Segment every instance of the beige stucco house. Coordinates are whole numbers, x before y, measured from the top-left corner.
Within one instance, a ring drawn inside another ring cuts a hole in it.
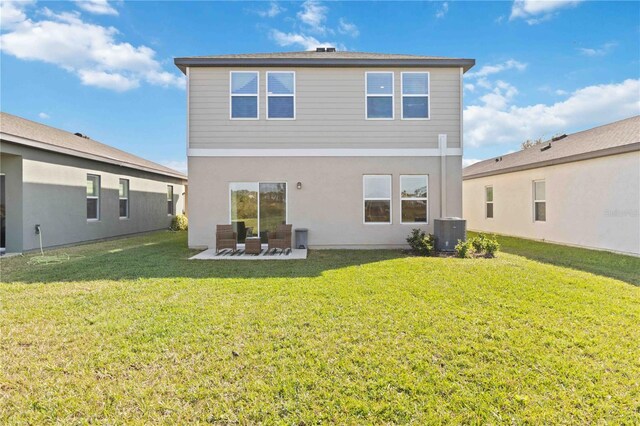
[[[640,116],[630,118],[588,130],[555,138],[542,144],[514,153],[476,163],[464,169],[463,196],[464,216],[470,229],[598,249],[640,255]]]
[[[187,145],[189,176],[189,246],[195,248],[215,247],[215,224],[232,224],[237,228],[241,244],[247,232],[262,236],[283,221],[308,230],[309,248],[367,248],[404,246],[406,237],[412,228],[419,227],[432,231],[434,218],[462,215],[462,75],[474,65],[474,60],[421,56],[349,52],[339,52],[327,47],[318,51],[175,58],[175,63],[187,77]]]
[[[5,113],[0,113],[0,178],[1,248],[8,253],[17,253],[40,248],[40,236],[44,247],[50,247],[168,228],[174,215],[183,211],[185,207],[186,176],[174,170],[103,144],[81,135],[67,132]]]

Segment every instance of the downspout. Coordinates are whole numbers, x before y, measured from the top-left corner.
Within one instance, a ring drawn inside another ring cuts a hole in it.
[[[447,212],[446,205],[447,201],[446,194],[446,165],[447,143],[447,134],[438,134],[438,144],[440,160],[440,218],[447,217]]]

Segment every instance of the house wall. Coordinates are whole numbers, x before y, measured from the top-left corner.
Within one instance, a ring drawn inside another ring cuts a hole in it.
[[[184,206],[185,181],[179,179],[55,153],[3,142],[3,153],[21,154],[22,180],[22,250],[27,251],[39,248],[39,241],[35,231],[35,225],[40,223],[44,247],[49,247],[167,228],[171,221],[171,216],[167,215],[167,202],[166,197],[167,185],[174,185],[175,213],[182,213]],[[101,176],[100,208],[100,219],[96,221],[87,221],[86,198],[86,178],[89,173]],[[129,219],[119,219],[119,198],[118,191],[120,178],[129,179]],[[11,196],[7,203],[15,202]]]
[[[274,157],[267,158],[247,157],[189,157],[189,246],[193,248],[215,247],[215,224],[230,224],[229,182],[271,181],[288,182],[288,221],[295,228],[309,228],[309,247],[314,248],[361,248],[406,247],[405,239],[411,230],[417,227],[433,233],[433,219],[443,216],[460,216],[462,212],[461,175],[461,156],[448,156],[445,161],[446,172],[445,176],[446,206],[441,206],[441,157],[296,157],[292,158]],[[400,210],[399,179],[400,174],[429,174],[429,224],[400,224]],[[392,174],[392,224],[363,224],[363,178],[364,174]],[[301,182],[303,189],[296,189],[297,182]]]
[[[276,68],[190,67],[189,72],[189,92],[188,96],[189,116],[189,148],[195,149],[250,148],[295,148],[438,148],[438,134],[448,134],[448,148],[459,148],[461,144],[460,130],[461,110],[461,68],[312,68],[308,67]],[[296,71],[296,120],[266,120],[266,71],[281,71]],[[259,71],[259,120],[230,120],[230,74],[231,70],[244,70]],[[365,120],[365,75],[366,71],[394,71],[394,98],[395,120]],[[401,120],[401,71],[428,71],[430,75],[430,120]]]
[[[464,180],[463,185],[464,218],[468,221],[468,229],[491,232],[553,242],[640,255],[640,151],[493,176]],[[532,180],[544,179],[546,183],[546,222],[533,222],[533,192]],[[493,184],[494,202],[494,219],[485,219],[485,188]]]
[[[5,214],[6,220],[5,224],[6,238],[6,253],[14,253],[22,251],[22,227],[23,221],[22,208],[23,204],[22,195],[22,157],[17,155],[12,155],[7,153],[3,144],[0,156],[0,173],[5,174]]]

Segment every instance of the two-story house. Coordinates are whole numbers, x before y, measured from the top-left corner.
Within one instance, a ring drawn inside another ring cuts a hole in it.
[[[462,75],[474,65],[475,60],[424,56],[351,52],[320,48],[315,51],[259,54],[245,54],[176,58],[175,63],[187,77],[187,145],[190,201],[189,246],[193,248],[215,247],[215,224],[235,224],[241,244],[247,231],[259,236],[283,222],[293,224],[293,228],[308,228],[310,248],[369,248],[406,246],[405,238],[415,226],[432,232],[434,218],[462,215]]]

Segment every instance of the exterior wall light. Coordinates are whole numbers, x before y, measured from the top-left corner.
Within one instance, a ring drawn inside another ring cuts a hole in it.
[[[296,186],[299,191],[302,187],[302,183],[301,182],[297,182],[297,185]]]

